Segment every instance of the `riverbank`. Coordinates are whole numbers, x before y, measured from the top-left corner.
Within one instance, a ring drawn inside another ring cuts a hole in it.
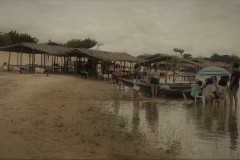
[[[173,158],[172,155],[166,153],[162,150],[155,149],[146,144],[143,136],[137,133],[129,133],[124,130],[125,124],[123,118],[101,112],[101,104],[106,100],[111,100],[114,92],[112,85],[105,82],[98,82],[95,80],[77,78],[73,76],[57,75],[51,75],[47,77],[43,75],[0,73],[0,131],[0,139],[1,143],[0,148],[0,159],[93,159],[164,159]]]

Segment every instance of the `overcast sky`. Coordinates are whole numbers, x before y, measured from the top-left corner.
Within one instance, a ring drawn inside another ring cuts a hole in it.
[[[126,52],[136,56],[145,53],[153,54],[156,53],[162,53],[175,54],[172,48],[180,48],[185,50],[185,53],[191,53],[194,57],[202,55],[208,57],[214,53],[223,54],[230,54],[240,55],[240,0],[143,0],[50,0],[0,0],[0,32],[8,32],[12,30],[16,30],[20,33],[27,33],[38,38],[42,42],[46,42],[50,39],[57,42],[66,42],[71,39],[75,38],[79,39],[92,38],[104,44],[98,48],[102,50],[122,52]]]

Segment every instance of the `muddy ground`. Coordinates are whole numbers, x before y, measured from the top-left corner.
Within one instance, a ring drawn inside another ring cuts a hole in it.
[[[124,130],[125,123],[123,118],[101,112],[101,105],[104,100],[111,100],[116,91],[110,83],[103,82],[99,82],[94,79],[82,79],[78,77],[67,75],[51,75],[48,77],[44,75],[3,73],[0,74],[0,159],[160,159],[175,158],[171,155],[166,153],[162,150],[156,149],[147,144],[143,136],[138,133],[129,133]]]

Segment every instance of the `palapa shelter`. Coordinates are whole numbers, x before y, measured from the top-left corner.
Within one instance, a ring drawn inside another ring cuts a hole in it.
[[[96,50],[89,49],[71,48],[56,45],[42,44],[29,43],[21,43],[0,48],[0,51],[9,51],[9,56],[8,65],[10,64],[11,52],[17,52],[18,55],[20,54],[20,59],[17,55],[17,67],[20,63],[20,66],[22,66],[22,53],[29,54],[29,66],[31,66],[29,70],[34,71],[35,67],[35,54],[41,54],[41,67],[45,67],[46,62],[50,61],[50,57],[52,57],[52,68],[55,72],[59,67],[57,63],[59,56],[63,62],[63,67],[61,64],[62,70],[67,71],[72,71],[79,72],[84,69],[86,69],[86,64],[88,64],[88,71],[93,74],[95,73],[95,67],[98,61],[102,61],[105,66],[109,72],[109,67],[112,63],[113,68],[116,62],[122,63],[124,67],[124,71],[131,70],[131,63],[136,63],[141,61],[141,60],[126,53],[122,52],[111,52]],[[125,62],[130,62],[130,69],[126,67]],[[75,61],[72,61],[72,58],[75,59]]]
[[[144,62],[146,64],[154,63],[162,61],[168,61],[170,62],[171,60],[178,61],[178,62],[190,64],[195,66],[198,67],[202,68],[202,65],[192,61],[184,59],[179,57],[166,54],[161,53],[157,53],[147,58],[146,59]]]
[[[130,73],[132,71],[133,67],[134,64],[137,63],[141,62],[142,60],[133,56],[130,55],[130,54],[123,52],[113,52],[97,50],[90,49],[76,48],[70,53],[68,53],[69,55],[78,57],[79,63],[82,69],[87,64],[90,69],[89,73],[94,72],[95,72],[95,68],[96,64],[100,61],[102,61],[103,68],[103,72],[105,73],[109,73],[113,72],[116,63],[118,63],[123,67],[123,71],[126,75]]]
[[[176,68],[177,68],[181,71],[186,73],[184,75],[182,74],[183,77],[191,78],[195,76],[195,74],[194,73],[198,71],[203,66],[198,63],[188,60],[175,56],[170,55],[161,53],[157,53],[147,58],[146,59],[143,63],[148,65],[152,63],[159,63],[161,67],[160,68],[161,70],[165,70],[165,81],[167,84],[167,79],[168,71],[171,70],[172,70],[172,74],[168,76],[170,77],[171,75],[173,78],[173,83],[175,80],[176,72]]]
[[[46,62],[50,61],[49,56],[52,56],[52,64],[54,64],[58,56],[63,57],[67,55],[65,54],[71,51],[71,49],[66,47],[53,45],[44,44],[40,44],[24,42],[25,43],[21,43],[0,48],[1,51],[7,51],[9,52],[9,56],[8,65],[10,64],[11,52],[15,52],[18,54],[17,57],[17,67],[18,65],[22,66],[22,54],[29,54],[29,71],[34,71],[35,67],[35,56],[36,54],[40,54],[41,56],[41,67],[45,67],[46,63]],[[20,57],[19,59],[19,55],[20,53]],[[20,60],[20,64],[19,62]]]

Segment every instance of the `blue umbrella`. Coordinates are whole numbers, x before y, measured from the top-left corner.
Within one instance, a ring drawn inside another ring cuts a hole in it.
[[[197,74],[199,76],[226,76],[231,74],[225,69],[220,67],[216,67],[212,66],[214,67],[207,67],[200,70]]]

